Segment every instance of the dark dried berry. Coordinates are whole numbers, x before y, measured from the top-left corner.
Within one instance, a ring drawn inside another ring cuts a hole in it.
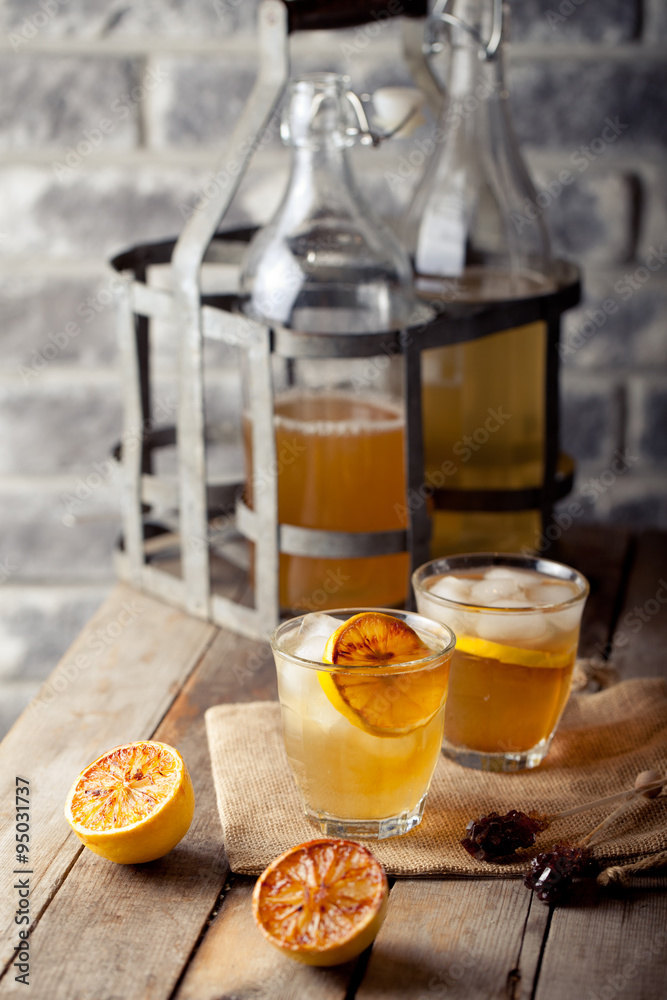
[[[524,877],[524,885],[536,893],[539,900],[547,904],[559,903],[566,897],[574,878],[584,872],[589,863],[589,852],[584,848],[556,844],[548,851],[540,854],[532,860],[530,869]]]
[[[510,857],[517,849],[530,847],[534,844],[536,835],[546,829],[549,824],[546,817],[533,814],[529,815],[516,810],[511,810],[503,816],[493,812],[469,822],[466,828],[466,836],[460,843],[477,860],[484,861]]]

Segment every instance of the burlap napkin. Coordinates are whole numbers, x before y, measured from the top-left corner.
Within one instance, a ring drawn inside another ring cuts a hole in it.
[[[402,837],[372,842],[373,851],[391,875],[404,876],[452,874],[470,876],[513,876],[526,869],[526,854],[520,862],[490,865],[473,860],[459,844],[468,820],[494,810],[502,814],[512,808],[552,813],[632,786],[638,773],[651,767],[663,774],[667,768],[667,684],[661,680],[629,680],[599,693],[572,695],[548,757],[538,769],[512,774],[488,774],[463,768],[443,757],[439,758],[421,825]],[[290,847],[317,836],[320,829],[306,819],[283,747],[279,704],[270,702],[215,706],[205,713],[216,793],[226,849],[233,872],[258,875],[270,861]],[[667,850],[667,794],[655,800],[638,799],[615,823],[592,853],[603,864],[633,861]],[[611,806],[557,821],[537,839],[536,852],[559,840],[577,841],[609,814]]]

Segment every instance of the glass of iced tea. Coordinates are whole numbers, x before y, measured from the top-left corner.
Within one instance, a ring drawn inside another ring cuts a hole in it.
[[[449,628],[413,613],[375,609],[345,610],[299,616],[280,625],[271,638],[277,671],[285,747],[307,814],[327,835],[384,838],[405,833],[421,822],[426,796],[441,748],[450,664],[456,638]]]
[[[583,609],[589,589],[586,579],[576,571],[556,562],[529,556],[482,553],[436,559],[420,567],[412,576],[419,613],[453,628],[457,637],[445,717],[443,753],[465,766],[491,771],[512,771],[538,766],[546,755],[569,695]]]

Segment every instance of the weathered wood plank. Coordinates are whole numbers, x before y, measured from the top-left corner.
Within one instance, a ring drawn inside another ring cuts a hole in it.
[[[213,643],[156,732],[154,737],[179,748],[192,775],[196,798],[195,818],[188,835],[168,856],[154,863],[137,866],[117,866],[83,850],[31,936],[32,969],[31,996],[36,1000],[72,1000],[72,985],[76,983],[77,997],[99,1000],[163,1000],[170,996],[225,883],[228,872],[217,811],[204,723],[204,710],[219,701],[264,699],[276,696],[275,670],[268,643],[257,644],[228,632],[217,632]],[[7,979],[0,986],[0,997],[20,996],[17,985]]]
[[[667,646],[667,533],[647,532],[639,537],[634,558],[630,570],[625,598],[613,633],[611,661],[623,678],[646,676],[667,676],[667,665],[665,659],[665,650]]]
[[[574,525],[564,532],[553,552],[546,552],[547,557],[554,558],[579,570],[589,581],[591,589],[584,612],[579,647],[580,656],[604,656],[615,614],[618,594],[621,587],[625,561],[630,543],[629,531],[617,528],[612,532],[607,528],[591,525],[582,526]]]
[[[542,950],[549,926],[549,910],[545,905],[539,902],[529,890],[522,886],[522,891],[529,900],[526,922],[523,931],[520,958],[515,974],[510,974],[508,981],[508,1000],[533,1000],[534,985],[539,975]]]
[[[342,999],[353,989],[354,967],[316,971],[297,966],[269,947],[254,928],[249,903],[253,880],[237,879],[218,908],[215,903],[227,877],[202,718],[211,703],[276,698],[275,673],[269,648],[212,628],[126,588],[117,588],[117,603],[96,617],[53,676],[70,684],[46,707],[26,713],[0,748],[3,788],[0,815],[8,819],[8,784],[28,766],[35,780],[34,857],[40,860],[34,876],[33,913],[39,913],[53,896],[31,938],[31,987],[34,1000],[167,1000],[174,989],[177,1000],[219,1000],[224,997]],[[357,997],[361,1000],[397,997],[497,997],[530,1000],[540,961],[549,913],[515,880],[409,880],[394,885],[388,918],[377,940]],[[84,851],[77,857],[78,844],[61,819],[62,804],[73,775],[98,752],[119,741],[150,735],[188,674],[190,678],[154,735],[181,748],[196,783],[197,809],[191,833],[167,858],[150,865],[122,869]],[[569,908],[557,909],[546,946],[536,1000],[608,1000],[609,994],[657,998],[665,976],[664,897],[634,889],[623,901],[606,896],[593,905],[588,884]],[[571,559],[563,548],[556,557],[575,565],[595,583],[582,635],[582,653],[591,655],[596,643],[607,642],[628,536],[599,530],[579,544],[575,527],[563,538],[579,545]],[[657,592],[645,589],[654,570],[650,544],[640,544],[622,617],[630,610],[633,587],[647,600]],[[121,589],[148,609],[107,642],[105,629],[118,619]],[[16,898],[0,899],[1,953],[6,963],[16,938],[12,920]],[[621,966],[605,952],[621,953],[621,927],[625,938],[654,950],[632,953]],[[600,954],[598,983],[580,976],[593,951]],[[650,654],[662,608],[640,631]],[[0,983],[0,996],[23,996],[10,971]],[[69,681],[67,669],[79,652],[91,660]],[[577,945],[592,914],[594,929],[586,950]],[[560,992],[551,992],[554,966],[560,970]],[[1,837],[2,863],[13,859]],[[101,650],[89,647],[101,628]],[[663,539],[658,578],[666,565]],[[218,912],[199,941],[214,906]],[[563,960],[563,946],[578,957]]]
[[[264,940],[254,923],[250,906],[254,880],[238,877],[206,935],[173,1000],[218,1000],[222,998],[245,997],[260,1000],[344,1000],[354,963],[328,969],[310,968],[284,956]]]
[[[16,774],[29,779],[31,791],[31,920],[38,918],[82,847],[64,822],[63,807],[69,786],[80,769],[112,745],[150,735],[163,717],[175,694],[202,655],[215,633],[214,627],[191,618],[125,586],[118,586],[104,603],[0,746],[0,813],[3,822],[0,837],[0,875],[3,887],[12,887],[15,867],[14,788]],[[0,961],[3,967],[12,959],[17,929],[14,919],[18,893],[11,889],[0,894]]]
[[[535,1000],[572,1000],[580,997],[586,1000],[614,1000],[619,997],[653,1000],[664,996],[667,982],[667,898],[663,878],[645,879],[618,897],[599,889],[593,879],[578,884],[569,904],[555,909],[545,950]]]
[[[420,1000],[424,997],[447,996],[448,1000],[488,1000],[520,996],[516,989],[521,980],[533,981],[535,955],[522,956],[521,947],[524,926],[530,903],[529,894],[518,880],[485,880],[430,879],[397,881],[393,888],[386,920],[373,946],[368,968],[356,995],[357,1000]]]

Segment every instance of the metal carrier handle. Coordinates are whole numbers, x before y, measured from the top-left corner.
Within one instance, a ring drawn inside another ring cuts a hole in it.
[[[357,26],[374,21],[382,21],[395,16],[401,16],[409,18],[421,18],[427,16],[427,0],[390,0],[387,4],[380,6],[376,0],[283,0],[287,9],[288,17],[288,31],[292,33],[303,30],[337,29]]]

